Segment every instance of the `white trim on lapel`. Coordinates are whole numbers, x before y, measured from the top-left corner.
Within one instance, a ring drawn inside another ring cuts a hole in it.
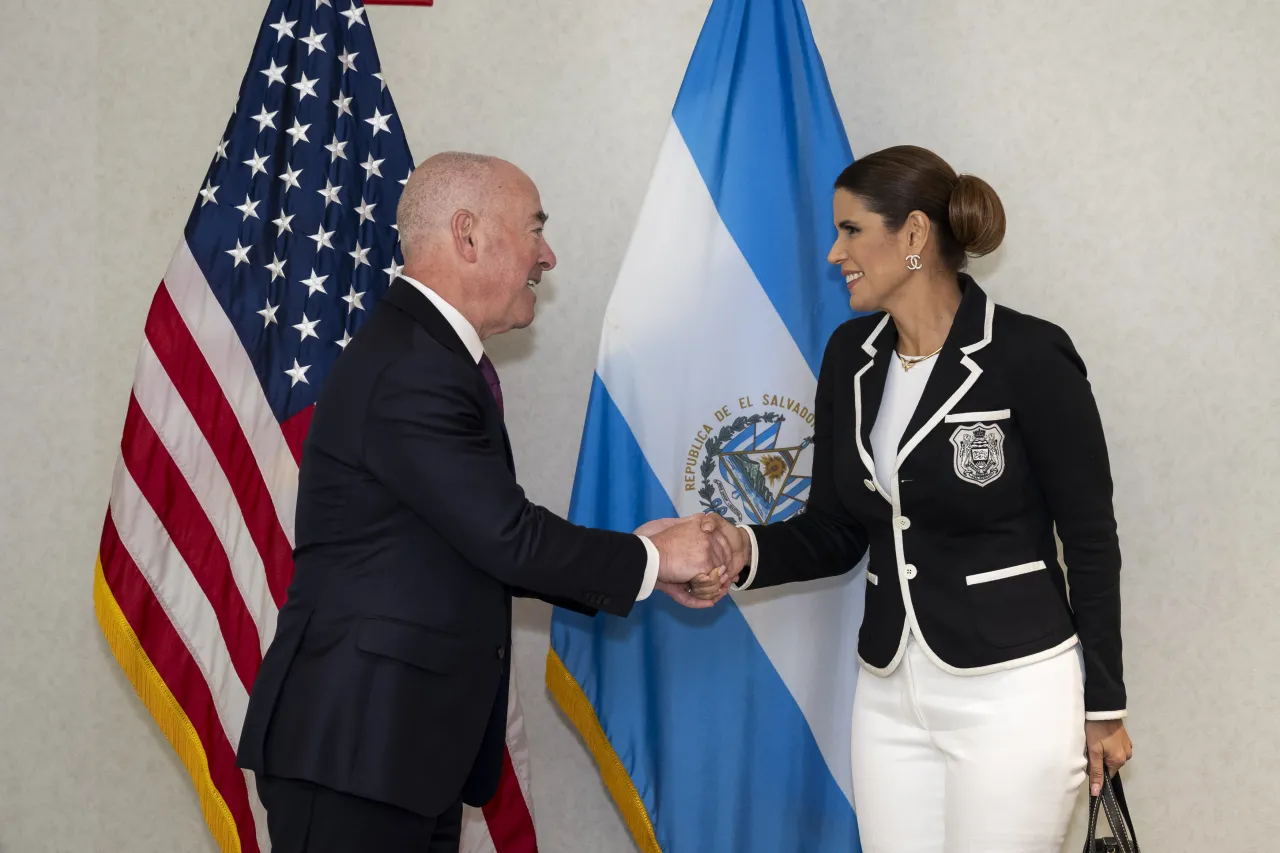
[[[874,342],[880,335],[891,318],[886,311],[881,320],[870,335],[863,343],[861,349],[872,358],[855,374],[854,381],[855,430],[855,439],[859,454],[869,474],[870,480],[874,485],[877,492],[887,501],[892,503],[892,499],[880,483],[876,475],[874,460],[871,454],[865,446],[862,437],[862,421],[863,417],[862,404],[862,378],[874,365],[877,352]]]
[[[991,343],[995,302],[984,294],[985,302],[984,330],[983,339],[960,348],[962,354],[961,365],[969,370],[970,374],[951,397],[932,415],[900,450],[896,462],[899,469],[907,457],[931,430],[936,427],[964,396],[983,372],[981,367],[968,356],[978,351]]]

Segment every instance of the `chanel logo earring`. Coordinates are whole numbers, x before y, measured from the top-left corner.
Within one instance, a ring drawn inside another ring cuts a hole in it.
[[[922,265],[921,256],[918,254],[913,254],[906,257],[907,268],[910,270],[918,270],[922,269]]]

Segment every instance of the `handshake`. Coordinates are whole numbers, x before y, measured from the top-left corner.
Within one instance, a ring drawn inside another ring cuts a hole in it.
[[[700,513],[682,518],[657,519],[642,525],[634,533],[647,537],[657,549],[660,557],[657,587],[685,606],[695,608],[711,607],[727,594],[732,583],[736,582],[741,570],[751,562],[751,539],[748,533],[730,523],[717,513]]]

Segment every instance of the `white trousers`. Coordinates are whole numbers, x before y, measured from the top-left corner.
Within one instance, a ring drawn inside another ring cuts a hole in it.
[[[863,669],[858,676],[852,719],[852,782],[860,839],[865,853],[1059,853],[1079,789],[1086,778],[1082,665],[1077,648],[1031,665],[975,676],[950,675],[932,662],[912,635],[900,665],[889,677],[878,677]]]

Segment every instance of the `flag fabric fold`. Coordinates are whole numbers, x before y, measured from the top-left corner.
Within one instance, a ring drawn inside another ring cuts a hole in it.
[[[852,156],[801,0],[715,0],[692,54],[629,246],[607,308],[570,507],[573,522],[630,531],[649,519],[716,511],[734,523],[773,523],[803,511],[811,475],[814,391],[823,349],[833,329],[852,316],[843,280],[824,260],[832,240],[831,189]],[[639,604],[629,619],[554,612],[547,668],[548,687],[586,741],[641,850],[671,853],[859,850],[850,790],[849,721],[856,674],[856,637],[862,614],[860,570],[791,589],[741,593],[706,611],[686,610],[661,594]]]
[[[353,0],[270,0],[234,108],[204,176],[180,241],[147,315],[94,575],[94,612],[119,664],[191,775],[209,828],[222,851],[268,851],[265,817],[251,775],[234,766],[248,696],[292,576],[293,525],[300,451],[318,393],[330,368],[401,269],[395,208],[413,162],[363,6]],[[527,752],[518,701],[513,692],[509,710],[508,757],[500,802],[468,814],[462,850],[472,853],[529,853],[536,850],[528,789]]]

